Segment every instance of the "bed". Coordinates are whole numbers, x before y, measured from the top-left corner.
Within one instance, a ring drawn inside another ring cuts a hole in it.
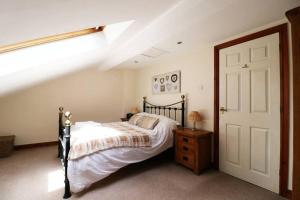
[[[181,95],[181,101],[167,105],[156,105],[149,103],[143,96],[143,112],[138,114],[137,117],[158,119],[157,125],[152,129],[148,129],[142,128],[134,124],[127,122],[116,122],[103,124],[95,122],[78,122],[71,126],[71,112],[64,112],[62,107],[59,108],[59,138],[58,155],[64,168],[65,182],[65,189],[63,198],[69,198],[71,195],[71,191],[75,193],[79,192],[87,188],[92,184],[108,176],[123,167],[130,164],[140,162],[155,156],[163,152],[173,146],[173,135],[172,131],[178,126],[184,126],[185,117],[185,96]],[[131,143],[137,139],[137,135],[134,136],[129,146],[126,146],[124,142],[118,146],[109,146],[96,144],[93,140],[104,133],[109,136],[121,131],[127,132],[126,133],[130,131],[140,136],[140,143]],[[100,149],[104,146],[107,148]],[[64,116],[66,119],[64,122]],[[87,143],[82,142],[87,141]]]

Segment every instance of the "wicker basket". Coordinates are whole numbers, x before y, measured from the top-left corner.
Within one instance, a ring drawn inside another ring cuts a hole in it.
[[[0,157],[5,157],[10,156],[14,148],[14,142],[15,136],[13,135],[9,135],[11,136],[0,136]]]

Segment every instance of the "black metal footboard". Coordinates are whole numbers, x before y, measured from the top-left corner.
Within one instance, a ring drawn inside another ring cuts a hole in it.
[[[68,156],[70,148],[70,141],[71,137],[70,133],[71,129],[71,123],[70,119],[72,115],[71,114],[70,112],[63,113],[63,107],[59,107],[59,133],[58,138],[59,142],[58,149],[58,157],[59,157],[64,168],[64,172],[65,180],[64,179],[65,185],[65,189],[63,198],[66,199],[70,197],[71,197],[70,186],[68,176]],[[63,121],[63,117],[65,117],[67,121],[63,122]]]

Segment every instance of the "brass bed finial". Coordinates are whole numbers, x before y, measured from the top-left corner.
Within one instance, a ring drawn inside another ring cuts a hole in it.
[[[146,101],[146,96],[145,97],[144,95],[143,100]]]
[[[67,111],[65,114],[65,116],[67,119],[65,122],[65,126],[71,126],[71,121],[70,120],[72,116],[71,112]]]
[[[59,107],[59,111],[62,112],[63,112],[63,107]]]
[[[182,101],[185,101],[185,95],[181,95]]]

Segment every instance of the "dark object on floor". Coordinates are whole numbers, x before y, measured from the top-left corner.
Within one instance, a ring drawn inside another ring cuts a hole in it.
[[[10,156],[13,151],[14,146],[14,142],[15,136],[13,135],[9,135],[11,136],[0,136],[0,157],[5,157]]]

